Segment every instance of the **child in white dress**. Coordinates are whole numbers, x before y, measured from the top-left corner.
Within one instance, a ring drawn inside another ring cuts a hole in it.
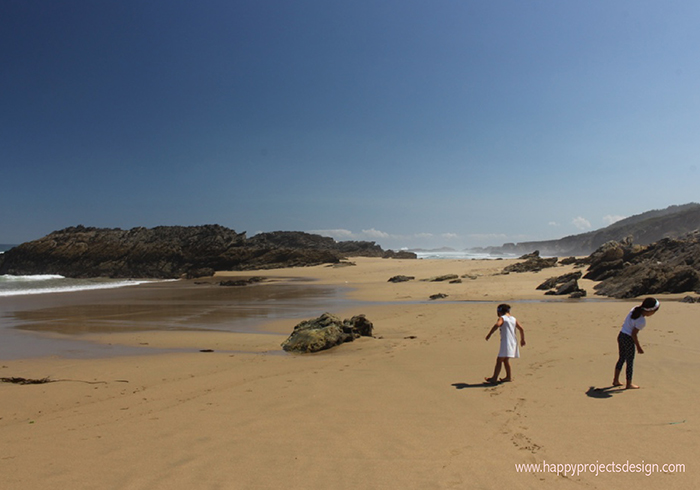
[[[509,358],[519,358],[519,349],[516,334],[516,329],[520,331],[521,340],[520,345],[525,347],[524,329],[517,319],[510,314],[510,305],[502,304],[497,307],[498,320],[486,336],[487,342],[493,333],[499,328],[501,341],[493,376],[484,380],[491,385],[500,382],[505,382],[512,381],[511,370]],[[498,379],[502,366],[505,366],[506,374],[505,378]]]

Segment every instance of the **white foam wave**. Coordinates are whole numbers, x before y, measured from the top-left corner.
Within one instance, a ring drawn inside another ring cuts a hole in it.
[[[58,275],[54,275],[47,274],[43,275],[23,275],[19,276],[15,275],[0,275],[0,282],[32,282],[45,281],[59,279],[64,279],[64,276]]]
[[[469,260],[479,260],[505,258],[512,258],[509,256],[498,256],[485,253],[477,253],[462,251],[425,251],[423,252],[416,252],[418,259],[446,259]]]
[[[66,293],[82,291],[120,288],[155,282],[164,282],[156,280],[101,280],[97,281],[91,280],[76,280],[66,279],[61,276],[58,276],[44,282],[36,282],[32,283],[22,282],[0,282],[0,297],[43,294],[54,293]],[[7,276],[0,276],[1,279]]]

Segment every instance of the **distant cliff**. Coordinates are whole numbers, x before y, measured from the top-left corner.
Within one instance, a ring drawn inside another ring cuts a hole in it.
[[[17,246],[0,255],[0,274],[28,275],[33,274],[58,274],[68,277],[102,277],[129,278],[133,277],[168,278],[192,277],[209,275],[218,270],[248,270],[336,263],[348,256],[392,256],[392,251],[384,251],[373,242],[336,242],[331,238],[300,232],[285,232],[263,233],[248,239],[245,234],[217,225],[185,227],[173,226],[147,229],[142,227],[129,230],[94,228],[78,226],[54,232],[40,239]]]
[[[589,255],[605,243],[611,241],[619,241],[631,236],[635,244],[642,245],[647,245],[666,238],[675,238],[700,229],[700,203],[690,203],[685,205],[671,206],[662,210],[653,210],[621,220],[607,227],[594,231],[553,240],[513,243],[509,243],[499,247],[487,247],[472,250],[496,254],[524,254],[539,250],[542,255],[559,256],[582,256]]]

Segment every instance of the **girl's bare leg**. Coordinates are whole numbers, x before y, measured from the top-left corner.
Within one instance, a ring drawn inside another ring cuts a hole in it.
[[[496,383],[498,380],[498,375],[500,374],[501,368],[502,362],[503,364],[502,358],[497,358],[493,376],[490,378],[485,378],[486,383]]]
[[[501,378],[500,381],[505,382],[512,381],[511,372],[511,368],[509,360],[509,358],[503,358],[503,363],[505,367],[506,372],[506,376],[505,378]]]

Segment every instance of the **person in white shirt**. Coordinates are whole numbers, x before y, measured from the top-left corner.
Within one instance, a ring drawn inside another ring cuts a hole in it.
[[[510,314],[510,305],[502,304],[497,307],[498,320],[486,336],[487,342],[493,333],[498,329],[500,330],[500,349],[497,358],[493,376],[489,378],[485,378],[485,382],[489,384],[494,384],[498,382],[507,382],[512,381],[511,370],[509,358],[519,358],[519,350],[516,335],[516,329],[520,331],[521,340],[520,345],[525,347],[524,329],[517,319]],[[503,365],[506,371],[506,378],[497,379]]]
[[[616,364],[614,373],[613,386],[620,386],[624,385],[619,380],[623,365],[627,362],[626,373],[626,389],[637,389],[641,387],[632,383],[635,349],[639,354],[643,354],[644,352],[638,339],[638,332],[646,326],[646,317],[652,316],[659,309],[660,305],[658,300],[649,296],[643,301],[641,305],[634,307],[628,314],[624,321],[618,337],[619,358]]]

